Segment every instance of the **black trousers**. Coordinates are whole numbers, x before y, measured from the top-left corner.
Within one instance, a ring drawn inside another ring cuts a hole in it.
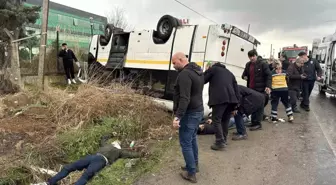
[[[306,107],[309,107],[310,101],[309,99],[312,91],[314,87],[315,83],[315,81],[313,80],[304,80],[302,83],[302,93],[303,99],[301,104]]]
[[[264,101],[264,107],[266,107],[268,105],[269,101],[269,95],[265,92],[260,92],[263,93],[265,96],[265,101],[264,99],[265,103]]]
[[[291,89],[287,92],[289,92],[290,102],[291,106],[293,110],[297,108],[297,103],[298,99],[300,96],[301,90],[299,89]]]
[[[256,111],[251,114],[251,122],[252,126],[255,126],[260,125],[261,127],[261,123],[263,119],[264,113],[264,109],[266,105],[267,105],[269,100],[269,96],[266,94],[265,95],[264,106],[260,106]]]
[[[67,79],[71,79],[70,78],[74,79],[75,77],[74,72],[74,68],[73,61],[63,61],[63,65],[66,75]]]
[[[226,143],[228,134],[228,127],[231,116],[235,106],[237,105],[235,104],[219,104],[221,105],[216,105],[212,107],[212,124],[213,124],[215,128],[215,132],[216,144],[218,145]]]

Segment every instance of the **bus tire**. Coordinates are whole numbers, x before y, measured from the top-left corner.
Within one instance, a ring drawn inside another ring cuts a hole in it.
[[[105,27],[105,37],[108,43],[110,41],[112,34],[115,28],[113,24],[107,24]]]
[[[172,34],[173,28],[178,26],[179,24],[178,20],[172,16],[168,15],[165,15],[159,19],[157,26],[157,34],[159,38],[163,40],[167,40],[169,39],[171,34]]]
[[[104,35],[100,35],[99,40],[101,46],[106,46],[109,42]]]

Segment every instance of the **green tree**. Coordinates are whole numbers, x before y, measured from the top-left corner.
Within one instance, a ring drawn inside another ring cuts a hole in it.
[[[29,58],[31,64],[32,61],[32,56],[33,56],[32,52],[33,48],[35,48],[39,46],[39,42],[40,40],[36,37],[32,37],[32,38],[25,40],[21,42],[22,46],[23,46],[29,50]],[[27,30],[27,36],[31,36],[35,34],[35,31],[33,30]]]
[[[20,34],[15,35],[13,36],[17,38],[16,39],[20,37],[21,36],[25,36],[24,32],[23,31],[23,26],[30,24],[34,24],[39,17],[39,12],[41,8],[40,6],[27,7],[20,4],[16,1],[10,0],[0,0],[0,21],[1,23],[0,28],[6,28],[11,31],[13,31]],[[4,34],[2,30],[1,29],[0,39],[3,40],[8,40],[8,37]]]
[[[14,92],[22,86],[20,69],[18,63],[18,57],[19,51],[18,43],[14,43],[10,42],[11,39],[4,30],[6,28],[10,32],[12,39],[15,40],[26,36],[23,28],[30,24],[34,24],[39,17],[39,12],[41,8],[36,6],[31,7],[27,7],[22,5],[22,0],[0,0],[0,41],[1,45],[0,50],[0,60],[1,72],[3,76],[0,81],[0,91],[4,89],[12,89]],[[5,50],[9,54],[5,56]],[[14,75],[8,75],[12,73]],[[12,83],[6,83],[10,81]]]
[[[29,60],[30,55],[26,48],[23,48],[19,50],[19,53],[20,59],[25,60]]]

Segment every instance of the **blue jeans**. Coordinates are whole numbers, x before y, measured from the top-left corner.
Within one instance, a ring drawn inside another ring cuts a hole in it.
[[[198,165],[198,152],[197,135],[197,131],[200,123],[201,123],[203,116],[203,112],[186,112],[186,114],[182,117],[180,121],[179,136],[180,144],[182,149],[182,153],[186,164],[186,168],[189,174],[195,174],[196,172],[196,165]]]
[[[77,161],[71,164],[64,166],[64,167],[60,172],[50,179],[49,178],[48,183],[51,185],[56,185],[57,182],[68,176],[71,172],[76,171],[81,171],[86,168],[86,170],[80,178],[74,185],[84,185],[88,183],[88,181],[92,179],[96,173],[103,169],[106,165],[106,161],[103,156],[97,155],[89,155],[84,158]]]
[[[244,122],[246,121],[243,118],[243,114],[238,111],[236,115],[234,117],[236,127],[237,131],[238,134],[241,135],[245,135],[246,133],[246,128]]]

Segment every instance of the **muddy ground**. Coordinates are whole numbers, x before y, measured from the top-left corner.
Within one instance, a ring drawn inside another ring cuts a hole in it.
[[[229,141],[229,145],[226,151],[218,152],[210,150],[210,146],[214,140],[214,136],[199,136],[200,164],[200,173],[197,175],[199,184],[224,185],[222,184],[239,185],[336,185],[336,162],[334,146],[336,142],[334,131],[335,125],[335,120],[336,100],[331,98],[322,98],[315,92],[312,98],[312,111],[308,113],[304,112],[296,115],[294,124],[284,123],[275,124],[267,122],[263,123],[264,127],[263,131],[249,132],[249,138],[245,141]],[[136,185],[178,185],[191,184],[182,180],[179,175],[180,170],[179,168],[183,163],[180,150],[177,146],[177,150],[168,156],[168,162],[159,173],[148,175],[136,183]]]

